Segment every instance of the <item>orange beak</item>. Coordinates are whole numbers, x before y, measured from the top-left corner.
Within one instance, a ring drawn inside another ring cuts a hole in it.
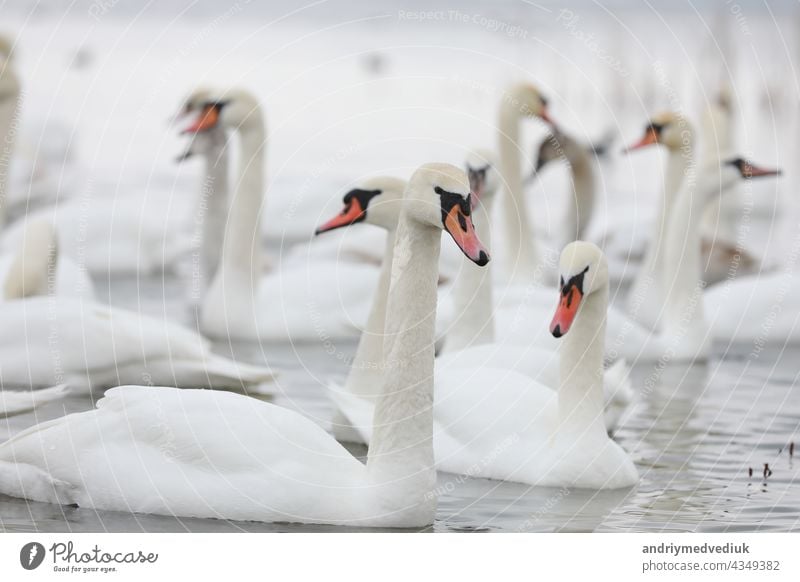
[[[480,266],[486,265],[490,259],[488,252],[479,239],[475,231],[471,217],[464,214],[459,205],[455,204],[446,214],[443,221],[444,227],[465,255],[472,261]]]
[[[557,126],[550,116],[546,108],[542,108],[542,109],[539,115],[540,118],[554,128]]]
[[[205,106],[194,122],[190,126],[183,130],[183,133],[199,133],[213,128],[219,122],[219,108],[214,105]]]
[[[357,198],[353,197],[346,205],[340,214],[325,223],[316,229],[315,234],[318,235],[335,229],[352,225],[362,220],[365,216],[365,212]]]
[[[653,145],[658,143],[658,136],[657,132],[653,129],[648,129],[642,139],[636,143],[624,149],[623,148],[623,153],[628,153],[648,146]]]
[[[582,291],[576,285],[570,285],[566,295],[562,292],[555,314],[550,325],[550,331],[554,337],[559,338],[566,334],[569,330],[573,322],[583,297]]]
[[[772,169],[760,167],[746,161],[743,170],[743,174],[746,178],[750,178],[781,175],[781,169]]]

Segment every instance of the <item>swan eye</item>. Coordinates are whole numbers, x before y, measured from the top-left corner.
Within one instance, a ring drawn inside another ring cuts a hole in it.
[[[565,286],[565,282],[563,276],[560,276],[560,290],[563,290],[564,286]]]

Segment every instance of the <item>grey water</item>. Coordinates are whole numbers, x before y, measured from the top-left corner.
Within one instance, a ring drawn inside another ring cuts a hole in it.
[[[798,382],[800,348],[767,349],[756,353],[748,346],[720,346],[707,364],[633,367],[632,380],[637,397],[613,437],[633,456],[642,478],[635,488],[611,491],[545,488],[445,474],[439,476],[436,524],[423,531],[480,532],[555,532],[628,531],[671,532],[790,531],[800,529],[800,446],[792,457],[788,448],[800,432],[800,398],[793,386]],[[271,524],[130,514],[59,506],[0,496],[0,532],[142,532],[355,531],[351,528],[292,524]],[[337,342],[335,351],[321,344],[216,345],[217,351],[255,362],[268,353],[270,365],[282,371],[273,403],[295,409],[327,427],[332,410],[323,388],[330,380],[342,380],[347,372],[347,357],[355,350],[355,342]],[[163,278],[139,283],[117,279],[105,289],[111,303],[190,319],[190,310],[179,298],[170,303],[141,299],[155,296],[181,298],[181,280]],[[5,438],[35,423],[94,407],[92,396],[72,396],[61,402],[51,403],[31,413],[0,420],[0,438]],[[357,456],[366,455],[366,447],[356,446],[349,448]]]

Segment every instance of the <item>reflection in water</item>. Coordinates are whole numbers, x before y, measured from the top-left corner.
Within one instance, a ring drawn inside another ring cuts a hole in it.
[[[636,488],[614,491],[544,488],[443,474],[439,475],[439,513],[432,531],[507,531],[564,532],[587,531],[725,531],[788,530],[800,528],[800,485],[796,462],[789,457],[788,444],[799,435],[800,399],[792,391],[799,349],[762,355],[757,359],[731,357],[693,366],[668,365],[655,373],[653,366],[642,366],[633,370],[632,382],[639,395],[634,406],[628,412],[614,437],[633,455],[643,479]],[[0,531],[200,531],[338,531],[336,527],[240,522],[126,514],[56,506],[0,497]],[[347,358],[355,348],[354,342],[338,342],[334,354],[320,346],[292,345],[219,345],[218,350],[244,360],[269,362],[274,368],[283,370],[274,403],[298,410],[327,427],[332,412],[321,385],[345,377]],[[0,420],[0,440],[38,422],[94,406],[89,397],[72,397],[63,402],[49,404],[36,412]],[[125,306],[127,285],[115,282],[109,301]],[[365,447],[350,447],[352,453],[363,458]],[[178,303],[169,309],[174,315],[185,309]],[[764,463],[773,473],[764,479]],[[164,309],[161,303],[150,307],[156,312]]]

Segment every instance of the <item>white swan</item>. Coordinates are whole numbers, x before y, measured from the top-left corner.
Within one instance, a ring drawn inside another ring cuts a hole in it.
[[[435,428],[434,441],[437,468],[447,472],[547,486],[568,486],[601,489],[627,487],[638,483],[638,474],[628,455],[607,436],[603,415],[604,401],[602,385],[605,317],[608,300],[608,282],[606,262],[602,252],[591,243],[575,242],[567,246],[562,253],[560,269],[564,283],[560,292],[560,303],[550,328],[556,337],[566,335],[559,351],[560,379],[557,391],[510,370],[480,366],[449,370],[447,374],[437,374],[434,409]],[[370,402],[339,392],[335,397],[337,404],[352,411],[355,417],[369,418]],[[369,424],[356,424],[357,429],[368,443],[371,437]]]
[[[734,277],[738,277],[758,273],[762,268],[762,260],[753,249],[746,248],[746,241],[740,228],[744,207],[744,202],[738,182],[731,185],[731,191],[715,200],[706,208],[702,227],[703,231],[704,279],[709,285]],[[711,160],[722,160],[735,158],[736,150],[733,134],[734,110],[729,87],[722,87],[719,95],[709,105],[703,117],[704,159]]]
[[[187,132],[205,132],[219,125],[237,132],[240,145],[236,183],[229,204],[219,264],[202,301],[200,319],[201,331],[210,337],[246,340],[312,340],[356,336],[367,315],[370,289],[374,288],[379,272],[374,266],[325,262],[311,263],[283,269],[281,264],[266,276],[261,276],[262,266],[260,242],[260,225],[262,213],[264,182],[264,150],[266,143],[266,130],[261,109],[256,99],[245,91],[235,90],[220,94],[203,108]],[[331,285],[336,285],[339,294],[330,292]]]
[[[686,182],[675,199],[664,240],[662,273],[652,283],[661,287],[663,301],[655,310],[660,322],[659,330],[652,330],[634,321],[617,321],[609,330],[607,350],[617,351],[631,360],[691,361],[704,359],[708,356],[713,337],[709,324],[717,317],[707,318],[704,309],[704,294],[705,284],[702,280],[702,262],[701,225],[704,209],[712,198],[723,194],[738,180],[775,175],[778,171],[761,169],[738,157],[721,165],[715,160],[705,169],[696,173],[692,170],[688,171]],[[742,305],[736,305],[733,309],[740,310]]]
[[[380,393],[382,375],[388,368],[383,357],[387,295],[392,267],[395,235],[399,217],[402,181],[395,178],[380,177],[371,179],[344,196],[344,211],[318,228],[317,232],[322,233],[359,223],[369,223],[388,231],[381,274],[366,327],[362,335],[344,386],[329,385],[332,400],[341,404],[335,411],[332,421],[333,432],[337,439],[346,442],[363,442],[362,431],[353,427],[367,427],[371,424],[372,404]],[[494,344],[494,329],[490,267],[485,267],[488,276],[483,278],[471,262],[464,265],[453,286],[452,295],[457,320],[449,328],[445,346],[449,346],[454,332],[463,343],[437,358],[435,363],[436,381],[446,378],[450,371],[485,367],[511,370],[527,375],[554,390],[558,384],[558,358],[556,353],[530,345]],[[495,194],[494,178],[487,152],[474,152],[467,161],[467,169],[473,201],[473,216],[480,241],[489,240],[489,211]],[[606,372],[604,381],[608,404],[606,417],[609,429],[616,428],[620,416],[632,399],[627,367],[621,360]]]
[[[272,378],[272,373],[264,368],[236,362],[211,353],[207,342],[199,335],[174,323],[82,300],[58,297],[34,297],[0,304],[0,383],[5,386],[26,386],[41,387],[64,383],[73,391],[86,392],[132,382],[179,386],[189,385],[239,390],[268,381]]]
[[[75,503],[82,507],[196,517],[369,526],[419,527],[433,523],[436,503],[432,437],[433,312],[436,308],[437,260],[442,228],[448,231],[464,251],[482,263],[489,259],[471,228],[468,181],[460,170],[445,164],[427,164],[416,171],[409,182],[398,232],[387,319],[391,339],[386,358],[398,364],[397,372],[389,377],[375,410],[375,433],[365,466],[318,426],[296,412],[237,395],[208,391],[157,389],[131,385],[110,390],[94,410],[47,422],[19,434],[0,446],[0,493],[53,503]]]
[[[71,297],[90,301],[94,299],[93,283],[87,273],[72,261],[64,257],[58,257],[58,245],[56,235],[50,223],[34,221],[27,223],[21,244],[16,253],[0,253],[0,288],[4,301],[40,295],[54,295],[62,297]]]
[[[502,214],[503,229],[506,245],[504,251],[507,255],[505,267],[513,283],[527,284],[531,282],[533,273],[541,260],[529,221],[523,185],[522,164],[523,149],[520,137],[520,126],[523,118],[537,117],[552,125],[547,109],[547,101],[535,86],[525,83],[520,83],[512,86],[503,93],[498,112],[498,149],[500,181],[503,187]]]
[[[665,269],[666,238],[669,222],[672,218],[677,198],[682,186],[690,175],[696,180],[697,176],[694,148],[695,137],[692,125],[683,115],[672,112],[665,112],[656,115],[649,121],[641,140],[625,149],[630,152],[659,144],[665,147],[667,154],[663,191],[659,198],[655,220],[652,226],[652,234],[647,244],[644,258],[629,291],[627,309],[629,316],[652,329],[659,329],[659,319],[664,301],[665,286],[661,277]]]
[[[592,150],[562,131],[554,128],[551,132],[541,143],[537,151],[533,174],[531,178],[535,178],[548,163],[564,160],[569,164],[572,189],[567,196],[568,202],[566,209],[563,232],[568,241],[584,239],[588,229],[593,213],[595,194],[595,180],[593,164],[591,157]]]
[[[29,412],[47,403],[62,399],[69,394],[69,388],[65,385],[61,385],[37,390],[25,390],[13,391],[0,389],[0,419]]]

